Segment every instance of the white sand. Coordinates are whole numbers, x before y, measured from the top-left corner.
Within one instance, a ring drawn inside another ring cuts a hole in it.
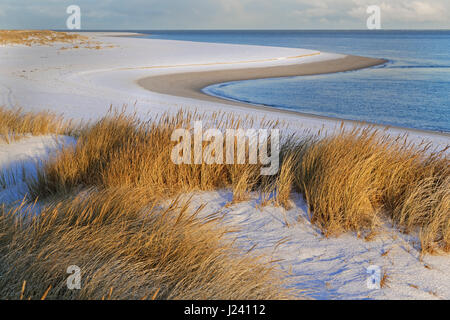
[[[282,208],[270,206],[259,209],[254,208],[260,203],[256,197],[252,200],[236,204],[227,208],[223,207],[233,199],[230,191],[206,192],[194,194],[190,207],[194,209],[205,203],[204,214],[219,211],[223,213],[225,223],[234,229],[241,229],[232,236],[238,236],[238,244],[247,250],[255,246],[254,254],[265,253],[272,260],[282,260],[276,264],[287,273],[292,287],[301,290],[306,290],[306,295],[319,299],[450,299],[450,256],[424,256],[421,261],[418,249],[407,236],[401,234],[387,224],[373,240],[369,241],[359,238],[352,232],[336,238],[324,238],[316,227],[310,223],[305,202],[301,196],[294,196],[292,209],[287,211]],[[387,273],[387,286],[380,289],[369,289],[366,283],[369,276],[366,269],[372,265],[380,266],[382,273]]]
[[[12,203],[16,201],[21,201],[27,193],[28,189],[25,181],[30,178],[35,177],[37,166],[54,154],[64,145],[74,144],[77,141],[71,137],[45,135],[47,136],[42,136],[28,137],[8,144],[4,142],[0,142],[0,175],[2,183],[6,185],[6,188],[0,187],[0,203]]]
[[[97,38],[118,47],[98,50],[88,49],[59,50],[60,46],[48,47],[0,47],[0,103],[9,106],[19,105],[29,109],[49,109],[58,112],[64,111],[69,117],[88,118],[103,116],[110,104],[120,107],[124,104],[132,105],[136,102],[138,111],[156,113],[172,109],[177,105],[213,111],[217,106],[188,99],[174,98],[150,92],[136,85],[136,80],[153,74],[163,74],[197,70],[209,70],[227,68],[241,68],[245,65],[258,66],[268,66],[298,62],[308,62],[334,58],[338,56],[333,54],[322,54],[301,59],[291,59],[272,61],[264,61],[268,59],[288,57],[316,53],[310,50],[200,43],[163,40],[154,40],[112,37],[104,38]],[[221,63],[256,61],[262,61],[227,65]],[[212,63],[216,65],[203,66]]]

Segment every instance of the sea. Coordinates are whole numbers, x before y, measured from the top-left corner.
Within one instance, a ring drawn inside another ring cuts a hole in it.
[[[229,82],[212,85],[204,89],[205,93],[242,102],[270,106],[274,108],[345,119],[364,121],[372,123],[443,132],[450,132],[450,30],[382,30],[340,31],[320,30],[315,31],[285,30],[235,30],[187,31],[135,30],[145,34],[145,38],[205,42],[271,46],[312,49],[321,51],[387,59],[387,64],[361,70],[321,75],[290,77]]]

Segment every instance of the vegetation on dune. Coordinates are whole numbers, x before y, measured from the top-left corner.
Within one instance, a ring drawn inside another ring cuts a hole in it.
[[[54,134],[63,135],[73,135],[80,129],[79,126],[75,126],[72,121],[68,120],[69,121],[64,120],[62,116],[58,116],[50,112],[43,111],[39,112],[24,112],[21,108],[7,109],[4,107],[0,107],[0,139],[7,143],[20,139],[29,135],[37,136],[40,135]]]
[[[326,235],[337,234],[350,230],[374,230],[384,218],[389,217],[403,232],[419,231],[423,251],[432,253],[438,248],[450,251],[450,160],[445,150],[438,152],[432,152],[428,144],[414,145],[407,143],[406,139],[389,137],[371,129],[356,129],[352,131],[343,131],[335,135],[321,139],[313,140],[300,148],[301,158],[293,172],[297,189],[305,195],[312,214],[312,221],[320,226]]]
[[[112,111],[96,123],[76,129],[78,140],[77,145],[65,147],[43,164],[35,178],[28,180],[31,201],[41,200],[41,213],[35,217],[33,208],[3,206],[0,218],[0,296],[11,298],[44,296],[48,298],[89,299],[111,298],[210,299],[274,299],[290,297],[290,292],[285,290],[284,280],[272,266],[253,256],[241,253],[225,235],[227,231],[217,222],[214,214],[203,220],[189,215],[186,205],[174,203],[166,209],[160,209],[160,201],[187,192],[201,190],[232,189],[234,202],[247,199],[250,192],[260,192],[263,204],[271,203],[289,208],[291,192],[295,191],[304,194],[311,214],[311,219],[327,237],[349,231],[373,233],[385,221],[392,221],[402,232],[419,234],[423,253],[436,253],[450,250],[450,165],[447,150],[433,152],[427,144],[412,145],[403,137],[393,138],[372,128],[346,129],[324,136],[291,137],[283,139],[280,149],[280,168],[275,176],[260,175],[261,164],[174,164],[170,155],[177,142],[170,139],[176,128],[192,129],[194,120],[203,120],[204,126],[223,130],[254,127],[275,128],[281,124],[270,121],[255,122],[252,118],[239,119],[231,114],[217,113],[208,115],[182,111],[172,115],[167,114],[145,121],[123,111]],[[9,132],[60,133],[75,127],[48,113],[38,122],[39,116],[0,110],[0,121]],[[78,265],[83,271],[85,281],[82,290],[75,292],[66,289],[65,282],[67,265]],[[47,124],[44,129],[38,126],[42,122]]]
[[[241,128],[253,124],[252,120],[239,122],[233,115],[216,114],[208,118],[204,115],[181,111],[175,115],[164,115],[157,119],[142,121],[131,115],[120,112],[113,112],[86,130],[80,135],[76,146],[64,149],[43,167],[35,181],[30,181],[30,188],[33,198],[65,193],[92,186],[103,188],[122,186],[137,187],[146,187],[151,195],[162,198],[184,192],[199,190],[212,190],[228,187],[232,188],[236,202],[244,199],[248,193],[268,184],[274,184],[275,178],[264,180],[260,174],[261,164],[207,164],[203,161],[200,165],[176,164],[171,161],[171,152],[177,142],[171,141],[171,135],[176,128],[189,128],[194,120],[204,120],[219,128]],[[262,121],[261,125],[277,125],[269,122]]]
[[[173,129],[202,116],[182,113],[144,122],[122,112],[113,112],[100,121],[77,131],[79,140],[76,146],[67,147],[50,159],[39,172],[37,179],[29,181],[32,197],[42,200],[39,216],[35,216],[36,208],[21,206],[10,209],[4,206],[0,219],[0,296],[12,299],[23,297],[55,299],[134,299],[138,298],[157,299],[282,299],[294,296],[286,289],[283,277],[266,258],[244,253],[234,246],[227,229],[217,223],[215,213],[204,220],[188,214],[187,205],[174,203],[167,209],[159,209],[159,201],[177,193],[194,189],[212,189],[234,183],[238,177],[237,170],[223,166],[219,169],[200,165],[192,168],[186,165],[179,168],[170,161],[170,153],[165,153],[175,144],[169,140]],[[68,276],[66,270],[71,264],[81,267],[84,281],[81,290],[68,290],[65,282]],[[236,121],[216,115],[215,123]],[[213,181],[207,181],[203,175],[217,175]],[[255,170],[245,166],[249,172]]]
[[[239,128],[254,125],[253,120],[239,121],[231,115],[216,114],[211,117],[181,111],[175,116],[164,115],[158,119],[145,122],[139,120],[134,116],[116,112],[107,116],[81,134],[77,145],[64,150],[42,168],[36,180],[29,183],[33,198],[65,193],[93,186],[104,189],[125,185],[129,187],[146,187],[153,197],[160,198],[196,190],[212,190],[220,188],[232,188],[234,201],[244,201],[251,191],[263,192],[263,198],[272,198],[268,202],[289,208],[291,191],[301,192],[305,196],[312,215],[312,221],[320,227],[325,235],[336,235],[348,231],[374,231],[383,220],[390,219],[404,232],[419,232],[423,251],[432,253],[438,249],[450,250],[450,223],[449,194],[450,168],[448,155],[445,150],[433,152],[427,144],[416,145],[408,143],[405,137],[392,138],[371,128],[346,130],[324,137],[311,136],[300,138],[293,136],[283,140],[280,157],[280,169],[276,176],[260,176],[260,164],[226,164],[176,165],[171,160],[170,155],[175,143],[169,139],[174,128],[189,128],[193,120],[202,119],[219,128]],[[262,123],[259,125],[274,128],[278,123]]]
[[[0,30],[0,45],[23,45],[27,46],[40,45],[44,45],[48,46],[56,43],[65,44],[71,44],[73,49],[79,48],[100,49],[106,47],[97,41],[93,41],[86,36],[77,33],[63,32],[59,32],[47,30]],[[64,47],[63,49],[69,49]]]
[[[39,216],[34,216],[34,209],[22,206],[9,210],[3,207],[0,217],[0,297],[10,299],[29,298],[38,299],[45,295],[46,299],[283,299],[291,297],[291,292],[283,287],[281,276],[270,263],[264,262],[262,258],[242,253],[226,235],[228,231],[217,223],[217,218],[213,213],[205,219],[195,218],[199,211],[189,214],[187,203],[181,206],[175,201],[166,209],[160,209],[144,189],[130,188],[109,189],[99,192],[92,190],[64,200],[59,200],[43,208]],[[81,290],[69,290],[67,286],[68,266],[78,266],[81,271]]]
[[[48,45],[52,44],[56,42],[63,43],[71,43],[83,41],[84,42],[88,42],[88,37],[77,34],[76,33],[58,32],[47,30],[0,30],[0,44],[5,45],[22,45],[31,46],[36,44],[43,45]]]

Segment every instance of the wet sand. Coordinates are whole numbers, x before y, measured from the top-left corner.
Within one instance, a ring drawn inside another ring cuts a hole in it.
[[[202,89],[213,84],[235,81],[270,78],[300,76],[341,72],[355,70],[383,64],[387,60],[353,56],[345,56],[344,58],[317,62],[288,65],[265,67],[196,72],[179,73],[175,74],[161,75],[149,77],[138,80],[138,84],[148,90],[159,93],[190,98],[213,102],[250,107],[250,104],[237,102],[208,95],[202,92]],[[292,110],[292,113],[299,113]]]
[[[435,135],[441,137],[450,137],[450,134],[446,133],[424,130],[382,125],[378,125],[366,122],[357,121],[310,114],[294,111],[277,109],[269,106],[257,105],[230,100],[208,95],[201,90],[210,85],[227,82],[268,78],[287,77],[332,73],[350,71],[366,68],[383,64],[388,60],[363,57],[359,56],[348,55],[343,58],[317,62],[288,65],[265,67],[221,70],[179,73],[153,76],[144,78],[136,81],[140,86],[150,91],[169,95],[189,98],[211,102],[255,109],[273,114],[278,113],[288,114],[305,118],[321,119],[340,123],[373,125],[377,127],[384,128],[388,127],[402,131],[418,133],[418,134]]]

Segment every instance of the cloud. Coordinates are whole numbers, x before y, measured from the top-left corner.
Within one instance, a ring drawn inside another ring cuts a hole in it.
[[[89,0],[2,0],[0,4],[0,27],[5,29],[14,28],[63,29],[67,18],[65,10],[68,5],[77,4],[82,8],[82,29],[254,29],[365,29],[367,16],[366,9],[368,5],[380,5],[383,28],[450,28],[450,1],[446,0],[317,0],[190,0],[130,0],[126,1],[114,0],[93,1]]]

